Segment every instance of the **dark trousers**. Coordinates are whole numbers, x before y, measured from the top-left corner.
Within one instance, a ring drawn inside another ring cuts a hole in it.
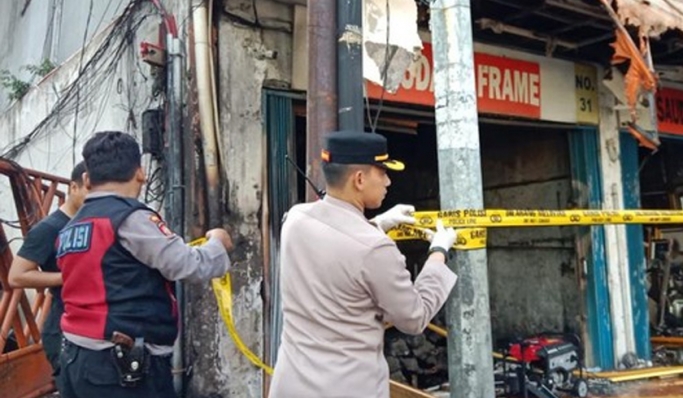
[[[117,371],[111,349],[96,351],[83,348],[66,341],[60,358],[61,366],[60,380],[62,385],[61,396],[65,398],[177,398],[173,386],[171,362],[171,356],[149,356],[149,370],[143,382],[135,387],[122,387],[119,383],[119,375]]]
[[[53,376],[57,389],[61,392],[61,385],[59,376],[60,372],[60,365],[59,361],[62,343],[62,335],[59,323],[60,321],[61,311],[53,305],[45,321],[41,335],[41,339],[44,351],[48,360],[52,367],[53,371]]]

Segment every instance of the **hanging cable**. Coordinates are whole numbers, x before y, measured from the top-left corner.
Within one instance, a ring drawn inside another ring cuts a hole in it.
[[[77,131],[78,125],[78,117],[80,102],[80,83],[76,88],[76,109],[73,124],[72,147],[72,164],[76,164],[76,155],[78,135]],[[86,50],[86,43],[87,41],[89,28],[92,16],[94,0],[90,0],[88,14],[82,42],[79,64],[79,68],[78,72],[79,76],[83,73],[83,61]]]
[[[386,6],[386,33],[385,50],[382,74],[381,73],[382,81],[382,88],[374,121],[373,120],[371,115],[369,99],[367,93],[365,98],[368,121],[372,133],[375,133],[379,120],[380,115],[382,111],[384,97],[386,89],[386,83],[388,70],[390,63],[389,50],[390,52],[390,7],[389,0],[386,0],[385,4]]]
[[[14,159],[22,153],[31,142],[44,136],[52,131],[49,127],[59,123],[60,119],[74,115],[79,103],[91,103],[101,99],[100,89],[111,83],[112,78],[116,75],[119,65],[124,58],[123,53],[130,45],[132,38],[149,15],[138,12],[143,0],[131,0],[122,13],[114,22],[109,32],[91,57],[83,64],[81,72],[64,90],[46,117],[35,126],[31,132],[3,148],[1,156],[10,159]]]

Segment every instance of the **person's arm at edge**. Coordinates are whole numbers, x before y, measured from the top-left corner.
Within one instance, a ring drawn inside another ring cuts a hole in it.
[[[9,272],[8,281],[11,287],[16,288],[41,288],[62,286],[62,277],[60,272],[47,272],[40,269],[55,255],[54,247],[56,238],[56,234],[51,225],[41,221],[30,229],[21,247],[18,252],[14,257]]]
[[[56,287],[62,285],[62,276],[60,272],[44,272],[39,269],[39,264],[24,258],[18,255],[15,255],[9,271],[8,282],[12,288],[37,288]]]

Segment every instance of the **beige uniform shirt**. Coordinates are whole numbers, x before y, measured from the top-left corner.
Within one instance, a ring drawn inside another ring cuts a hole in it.
[[[349,203],[328,196],[323,201],[294,206],[289,213],[282,230],[281,275],[281,291],[284,322],[280,348],[271,385],[269,398],[389,398],[389,371],[383,352],[384,322],[391,322],[401,331],[412,334],[421,333],[446,300],[457,279],[456,275],[442,262],[428,261],[413,285],[404,259],[392,239],[367,221],[363,213]]]

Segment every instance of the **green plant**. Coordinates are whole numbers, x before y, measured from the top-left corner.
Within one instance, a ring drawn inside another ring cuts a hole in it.
[[[23,81],[11,73],[7,70],[2,70],[0,73],[0,84],[8,93],[9,101],[21,99],[28,91],[31,85],[30,82]],[[49,58],[45,58],[38,65],[25,65],[20,68],[29,72],[34,77],[38,76],[43,77],[50,73],[56,66]]]
[[[30,83],[24,81],[18,78],[12,74],[7,70],[2,70],[0,73],[0,84],[8,93],[8,97],[10,101],[14,100],[18,100],[22,98],[28,91],[30,87]]]
[[[43,77],[50,73],[57,66],[48,58],[44,58],[40,64],[36,65],[25,65],[23,68],[28,71],[35,76]]]

